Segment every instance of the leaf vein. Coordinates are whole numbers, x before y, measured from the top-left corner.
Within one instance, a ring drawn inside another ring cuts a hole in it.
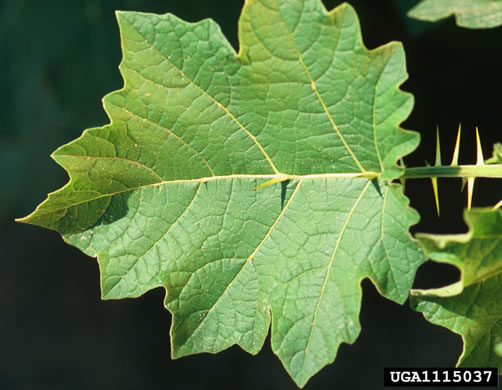
[[[290,31],[288,37],[294,46],[298,57],[298,59],[303,68],[305,73],[310,81],[312,89],[314,92],[334,130],[342,142],[345,148],[351,156],[359,169],[363,173],[367,172],[366,171],[354,153],[345,139],[329,111],[324,101],[317,88],[316,83],[304,61],[303,56],[299,49],[296,41],[294,38],[294,34]],[[337,46],[333,51],[333,56],[335,56],[340,38],[337,41]],[[283,20],[286,26],[287,24],[283,16]]]
[[[147,121],[155,126],[158,126],[159,128],[164,130],[181,142],[181,143],[185,145],[195,153],[203,162],[206,166],[210,172],[212,176],[216,176],[212,168],[206,159],[196,150],[188,143],[170,129],[158,123],[153,122],[147,118],[141,116],[130,111],[124,107],[119,107],[123,109],[132,116],[142,120],[146,120]]]
[[[318,312],[319,312],[321,301],[322,301],[332,268],[333,263],[340,245],[341,240],[352,217],[356,209],[360,202],[370,185],[371,181],[369,179],[367,183],[357,198],[348,215],[336,240],[335,245],[330,261],[327,266],[327,270],[325,278],[322,286],[314,313],[312,324],[310,328],[309,333],[307,344],[303,361],[303,365],[305,364],[307,352],[308,352],[312,338],[312,330],[316,325]]]
[[[245,268],[249,262],[254,262],[254,257],[259,250],[265,242],[270,236],[272,232],[275,228],[285,213],[294,198],[300,187],[302,183],[302,180],[300,180],[297,185],[295,189],[291,195],[288,201],[285,205],[264,237],[260,242],[255,250],[249,255],[239,271],[217,299],[212,305],[207,312],[208,314],[216,307],[218,303],[238,278],[241,273]],[[192,336],[196,332],[204,321],[202,321],[193,329]],[[207,318],[207,314],[206,316],[203,318]]]
[[[120,279],[116,283],[108,292],[112,292],[113,290],[122,280],[125,277],[135,268],[136,264],[148,254],[152,250],[157,247],[158,244],[169,234],[173,227],[177,224],[190,208],[197,196],[202,186],[202,182],[201,182],[194,193],[194,194],[187,206],[179,216],[171,224],[167,230],[162,236],[162,237],[157,240],[145,251],[140,255],[136,255],[136,258],[130,267],[126,271],[124,274],[120,275]]]
[[[172,66],[183,78],[187,80],[204,95],[210,99],[215,104],[243,131],[244,131],[259,149],[267,161],[271,168],[275,173],[279,173],[279,171],[276,167],[271,158],[256,137],[233,115],[230,110],[217,100],[194,81],[190,78],[175,64],[167,57],[154,45],[151,47]],[[166,89],[170,89],[166,86],[148,78],[136,70],[132,69],[132,70],[151,82],[160,87]],[[142,31],[137,30],[135,26],[131,25],[139,35]]]

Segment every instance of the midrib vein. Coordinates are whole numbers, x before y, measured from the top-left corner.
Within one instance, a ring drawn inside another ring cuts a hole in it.
[[[117,195],[123,193],[161,186],[171,184],[203,183],[220,180],[251,179],[251,180],[262,179],[273,179],[279,176],[283,177],[284,174],[235,174],[224,176],[211,176],[194,179],[190,179],[166,180],[139,186],[132,187],[117,191],[104,194],[81,201],[70,204],[56,209],[52,209],[48,212],[42,213],[37,213],[38,209],[45,204],[47,200],[40,205],[32,214],[36,213],[38,217],[50,214],[96,200]],[[337,173],[325,174],[299,175],[286,175],[287,179],[281,180],[316,180],[339,179],[352,179],[357,178],[370,180],[379,176],[378,172],[367,172],[363,173]],[[88,191],[99,192],[90,188]],[[65,190],[66,186],[60,190]],[[259,191],[262,189],[256,189]],[[60,192],[58,191],[52,194]]]

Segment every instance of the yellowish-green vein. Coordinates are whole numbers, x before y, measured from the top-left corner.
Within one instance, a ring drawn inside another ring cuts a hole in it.
[[[132,187],[117,191],[103,194],[95,197],[86,199],[82,201],[72,203],[64,207],[52,209],[48,212],[42,213],[38,212],[47,200],[40,204],[34,212],[28,216],[17,220],[19,222],[28,222],[31,216],[37,215],[39,217],[66,209],[106,197],[109,197],[130,191],[134,191],[150,187],[155,187],[163,185],[174,184],[197,183],[203,183],[220,180],[247,179],[261,179],[270,180],[284,175],[280,174],[252,174],[248,175],[244,174],[235,174],[224,176],[211,176],[194,179],[184,179],[160,181],[156,183],[149,184]],[[334,173],[328,174],[298,175],[288,175],[288,180],[323,180],[327,179],[354,178],[371,179],[379,176],[377,172],[367,172],[365,173]],[[49,195],[57,193],[65,189],[71,182],[63,188]]]
[[[347,226],[353,215],[356,209],[371,183],[369,179],[365,186],[357,198],[348,215],[336,240],[335,246],[330,260],[327,266],[327,270],[325,278],[319,294],[319,296],[315,310],[311,328],[310,327],[309,335],[305,352],[304,356],[303,365],[305,362],[305,358],[309,349],[312,338],[312,331],[315,326],[317,321],[317,317],[327,284],[329,279],[333,264],[335,258],[338,251],[341,240],[346,230]]]
[[[249,255],[239,271],[233,278],[231,282],[226,286],[224,290],[208,311],[207,310],[206,316],[215,308],[219,301],[226,293],[231,287],[236,280],[250,262],[254,261],[254,258],[260,249],[270,236],[285,213],[299,189],[302,183],[300,179],[297,185],[290,197],[276,218],[274,222],[258,245],[253,252]],[[193,335],[203,322],[199,322],[191,334]]]
[[[194,202],[201,188],[202,184],[201,182],[195,191],[192,198],[181,214],[177,217],[175,221],[173,221],[167,230],[162,236],[162,237],[157,240],[142,254],[137,256],[132,265],[128,268],[124,274],[120,275],[120,279],[108,290],[108,293],[112,292],[112,291],[122,280],[127,274],[129,274],[139,261],[141,259],[148,253],[152,250],[170,233],[172,229],[177,223],[188,211]]]
[[[381,157],[378,145],[378,142],[376,132],[376,106],[377,90],[376,92],[377,87],[375,87],[373,99],[372,110],[372,126],[374,143],[376,152],[380,167],[381,171],[383,171],[383,166]],[[381,73],[380,76],[381,78]]]
[[[276,175],[279,171],[268,154],[258,140],[228,109],[186,75],[184,72],[167,57],[165,56],[152,44],[152,49],[154,50],[170,64],[183,78],[187,80],[197,89],[205,96],[209,98],[219,108],[227,115],[228,115],[235,124],[243,131],[247,134],[247,135],[254,143],[259,149]],[[152,80],[148,79],[149,81],[162,88],[169,89],[169,88]],[[127,68],[139,74],[146,79],[146,77],[142,74],[133,69]],[[141,35],[141,31],[135,30]],[[132,24],[131,27],[135,28]]]
[[[314,92],[334,130],[342,142],[344,146],[353,159],[356,164],[362,173],[365,173],[366,171],[348,144],[334,120],[317,88],[316,83],[304,61],[303,57],[299,50],[295,40],[290,34],[290,39],[295,47],[299,61],[303,68],[311,84],[311,87]]]
[[[329,111],[317,88],[315,81],[312,77],[307,67],[304,62],[303,58],[301,54],[297,49],[299,60],[307,75],[311,83],[311,87],[319,101],[331,124],[334,130],[339,137],[343,144],[346,149],[351,156],[358,167],[362,173],[365,173],[366,171],[355,155],[340,131]]]
[[[207,160],[202,157],[202,155],[189,144],[171,130],[168,128],[158,123],[153,122],[146,118],[140,116],[134,113],[133,113],[124,107],[118,107],[124,109],[128,114],[141,120],[146,121],[168,132],[168,133],[190,149],[201,159],[206,166],[210,172],[212,176],[215,176],[215,174],[211,167],[207,161]]]
[[[393,264],[390,260],[388,254],[387,248],[385,246],[384,240],[383,240],[385,232],[385,211],[387,204],[388,193],[390,189],[389,188],[387,185],[383,196],[382,211],[381,210],[380,228],[380,235],[379,240],[385,253],[385,259],[386,257],[388,263],[391,270],[390,274],[394,280],[394,283],[397,285],[395,278],[394,272],[392,272],[392,268]],[[374,283],[374,285],[378,288],[377,283]],[[370,262],[371,267],[373,268],[373,264]]]
[[[59,154],[56,158],[71,158],[87,160],[100,161],[112,161],[123,162],[135,165],[150,172],[157,178],[163,182],[164,178],[160,176],[157,172],[150,167],[137,161],[132,160],[121,157],[105,157],[97,156],[75,155],[67,155]]]

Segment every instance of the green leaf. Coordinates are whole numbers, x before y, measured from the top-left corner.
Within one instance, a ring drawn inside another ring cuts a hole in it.
[[[87,130],[79,139],[58,149],[52,157],[69,172],[70,182],[43,202],[34,213],[21,221],[60,231],[66,241],[99,260],[102,294],[105,299],[136,297],[158,286],[166,289],[165,305],[173,315],[171,333],[173,358],[200,352],[217,352],[236,344],[254,355],[261,349],[271,325],[271,346],[298,385],[303,386],[313,374],[334,360],[340,342],[352,343],[358,337],[362,279],[369,277],[383,295],[399,303],[405,302],[417,267],[425,260],[409,233],[409,226],[418,222],[418,215],[410,208],[400,185],[390,183],[402,173],[397,160],[417,148],[419,135],[398,128],[412,108],[412,97],[398,89],[406,77],[404,53],[400,44],[392,43],[370,52],[362,44],[357,16],[352,8],[345,4],[328,13],[319,0],[247,0],[239,24],[240,50],[237,56],[213,20],[191,24],[172,16],[127,12],[118,12],[124,57],[120,67],[126,86],[103,99],[112,124]]]
[[[502,25],[502,1],[498,0],[424,0],[409,12],[408,16],[421,20],[434,22],[452,15],[456,15],[456,21],[459,26],[475,29],[484,28],[492,28]]]
[[[494,143],[494,148],[492,157],[486,161],[486,163],[491,164],[501,164],[502,162],[502,144],[500,143],[496,143],[495,145]]]
[[[502,338],[502,210],[484,209],[473,209],[465,212],[465,219],[469,227],[469,232],[465,234],[449,235],[417,235],[428,256],[436,261],[452,264],[461,270],[461,280],[453,285],[438,289],[424,290],[412,290],[411,304],[414,309],[423,312],[426,319],[433,323],[447,328],[461,336],[464,343],[463,351],[458,362],[458,366],[477,367],[497,367],[502,371],[502,357],[500,353]]]

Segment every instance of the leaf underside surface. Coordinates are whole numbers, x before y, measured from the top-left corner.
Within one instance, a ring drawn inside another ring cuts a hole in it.
[[[246,0],[239,24],[240,51],[237,55],[211,19],[191,24],[170,15],[118,12],[124,58],[119,68],[126,83],[123,89],[105,96],[104,105],[112,124],[87,130],[80,138],[58,149],[52,156],[70,175],[70,183],[54,193],[23,221],[59,231],[67,242],[98,259],[104,299],[135,298],[156,287],[166,288],[165,306],[173,315],[171,334],[173,358],[201,352],[217,352],[236,344],[254,355],[261,349],[271,326],[271,346],[298,385],[303,386],[313,374],[334,360],[340,342],[353,343],[360,331],[361,280],[369,277],[383,296],[400,303],[406,301],[416,270],[425,258],[409,234],[409,226],[418,222],[418,215],[409,208],[401,186],[390,182],[402,173],[396,161],[416,148],[419,135],[398,128],[413,107],[412,97],[398,89],[406,77],[404,53],[400,44],[392,43],[370,51],[362,43],[357,15],[347,4],[327,13],[320,0]]]
[[[409,16],[421,20],[434,22],[448,17],[455,14],[456,21],[459,26],[473,29],[492,28],[502,25],[502,1],[498,0],[424,0],[409,12]]]
[[[471,367],[498,367],[500,373],[502,369],[502,356],[496,352],[502,342],[502,210],[482,209],[473,209],[465,212],[465,219],[470,229],[468,233],[455,235],[418,235],[419,240],[429,257],[435,261],[453,264],[461,270],[461,280],[455,284],[438,289],[426,290],[412,290],[411,305],[415,310],[423,312],[426,319],[433,323],[447,328],[461,336],[463,340],[463,351],[458,361],[458,366]]]

